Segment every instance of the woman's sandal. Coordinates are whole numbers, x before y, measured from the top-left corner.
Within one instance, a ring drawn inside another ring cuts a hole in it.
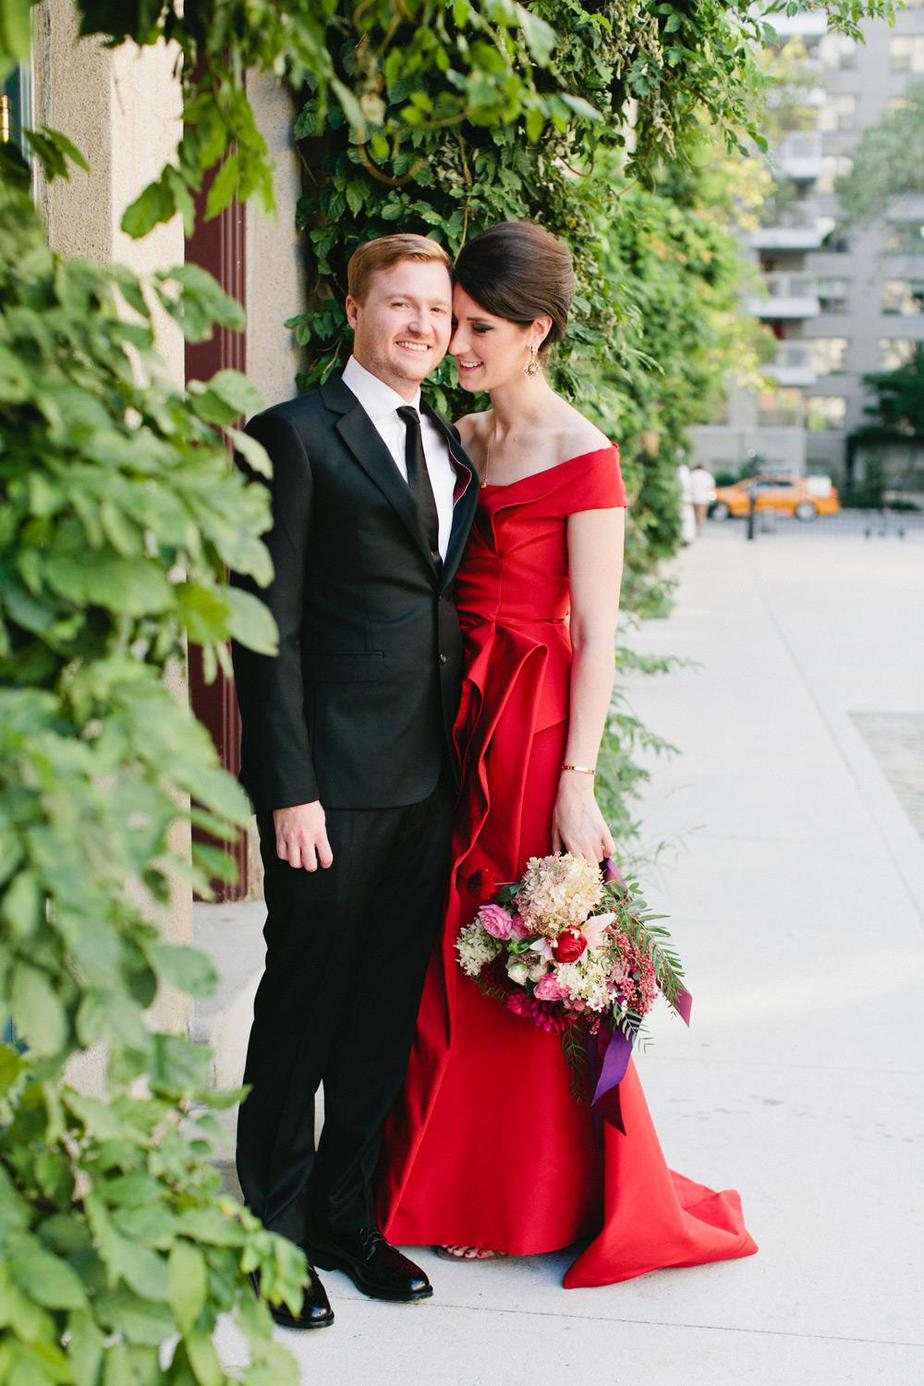
[[[435,1254],[442,1259],[450,1261],[488,1261],[505,1259],[510,1253],[481,1249],[460,1244],[452,1246],[442,1245],[434,1247]]]

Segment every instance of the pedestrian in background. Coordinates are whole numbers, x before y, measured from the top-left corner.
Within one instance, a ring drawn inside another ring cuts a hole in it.
[[[696,519],[697,534],[701,533],[707,517],[709,507],[715,498],[715,478],[707,469],[698,463],[692,470],[690,475],[691,497]]]

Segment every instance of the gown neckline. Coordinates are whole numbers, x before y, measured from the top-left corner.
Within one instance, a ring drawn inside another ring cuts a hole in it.
[[[597,455],[614,452],[617,444],[611,443],[604,447],[597,448],[564,460],[550,467],[541,469],[508,483],[480,482],[481,492],[507,490],[539,477],[546,476],[564,467]]]

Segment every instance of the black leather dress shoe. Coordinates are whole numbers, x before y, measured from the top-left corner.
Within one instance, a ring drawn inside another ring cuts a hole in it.
[[[363,1293],[373,1298],[398,1302],[411,1302],[432,1297],[432,1287],[424,1272],[400,1252],[389,1244],[377,1227],[369,1226],[356,1232],[329,1234],[325,1240],[312,1240],[310,1244],[311,1260],[325,1270],[342,1270]]]
[[[313,1268],[309,1266],[310,1278],[304,1290],[302,1306],[298,1314],[293,1314],[285,1303],[275,1304],[265,1301],[275,1323],[288,1329],[304,1330],[330,1326],[334,1321],[334,1314],[323,1285]],[[258,1272],[252,1272],[251,1278],[256,1295],[261,1298],[260,1279]]]

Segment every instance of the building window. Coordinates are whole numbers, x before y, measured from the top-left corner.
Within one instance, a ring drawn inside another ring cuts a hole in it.
[[[844,34],[828,32],[822,37],[819,48],[822,65],[826,68],[844,70],[853,68],[856,64],[856,42]]]
[[[919,220],[914,221],[887,223],[885,250],[890,253],[920,254],[924,255],[924,225]]]
[[[840,429],[844,427],[846,415],[846,399],[840,396],[808,396],[805,401],[807,429],[812,432]]]
[[[850,242],[845,226],[840,223],[835,223],[831,230],[826,233],[822,239],[821,248],[825,253],[847,253],[850,249]]]
[[[898,369],[902,366],[907,364],[914,358],[916,349],[919,344],[915,339],[901,338],[885,338],[879,340],[878,344],[880,352],[881,368],[888,371]]]
[[[801,427],[803,423],[803,397],[801,389],[791,388],[782,388],[777,390],[760,392],[757,403],[757,417],[758,427]]]
[[[883,314],[909,316],[918,315],[924,312],[924,278],[913,278],[911,279],[888,279],[883,282],[882,309]]]
[[[29,105],[28,70],[20,66],[0,86],[0,143],[16,143],[27,158],[28,154],[23,137],[23,130]]]
[[[819,127],[824,132],[833,132],[854,129],[857,100],[854,94],[840,93],[838,94],[827,94],[819,113]]]
[[[848,340],[840,337],[833,338],[812,338],[810,342],[812,365],[816,375],[824,376],[840,373],[845,370],[845,362]]]
[[[849,157],[842,155],[823,155],[821,159],[821,171],[816,183],[817,191],[823,193],[833,193],[835,180],[850,173],[852,166],[852,161]]]
[[[916,35],[892,36],[889,41],[891,68],[893,72],[924,73],[924,35]]]
[[[829,277],[820,277],[817,282],[817,294],[822,313],[843,313],[847,311],[849,290],[849,281],[843,278]]]

